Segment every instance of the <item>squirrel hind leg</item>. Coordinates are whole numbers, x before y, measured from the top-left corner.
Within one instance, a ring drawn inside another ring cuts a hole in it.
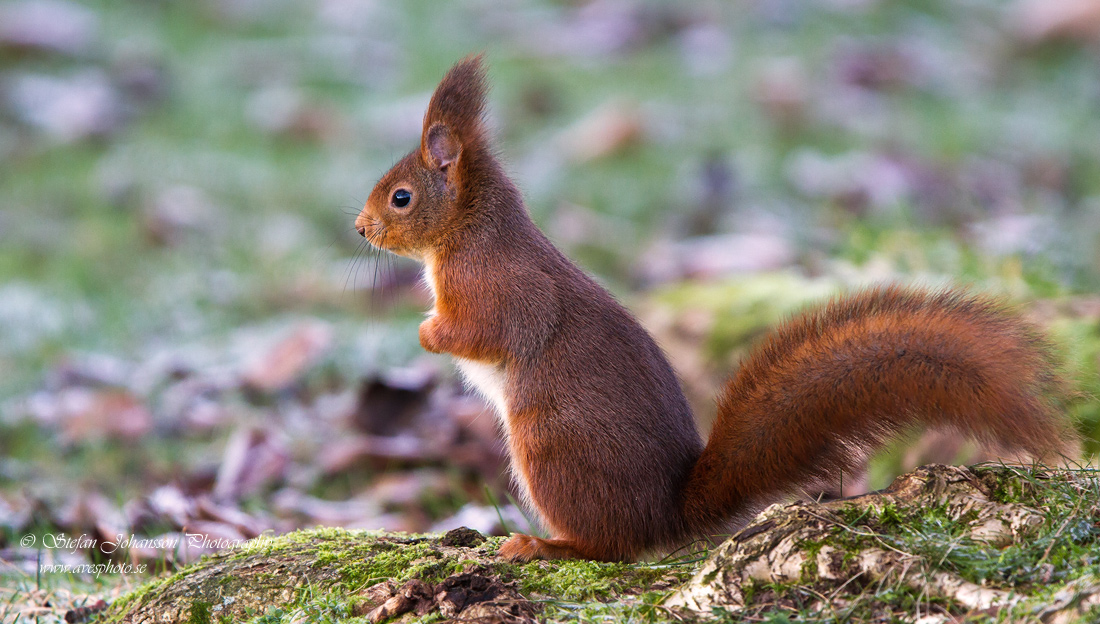
[[[499,551],[500,556],[514,562],[524,563],[539,559],[547,560],[570,559],[585,559],[609,561],[618,561],[624,558],[615,556],[602,549],[594,548],[575,540],[557,538],[553,539],[547,539],[521,534],[514,534],[503,543]]]

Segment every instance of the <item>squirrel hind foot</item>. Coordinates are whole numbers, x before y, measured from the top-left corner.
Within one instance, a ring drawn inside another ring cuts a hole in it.
[[[515,563],[526,563],[534,560],[585,559],[609,560],[606,554],[598,552],[574,540],[564,539],[545,539],[522,534],[514,534],[500,546],[499,555]]]

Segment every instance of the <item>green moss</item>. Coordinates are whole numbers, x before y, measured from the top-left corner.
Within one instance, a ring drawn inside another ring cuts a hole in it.
[[[520,590],[524,593],[534,593],[556,597],[562,600],[580,600],[597,597],[606,597],[610,589],[605,582],[613,566],[617,571],[617,565],[583,561],[565,563],[564,565],[536,562],[523,567],[523,578]]]
[[[446,562],[439,560],[441,556],[427,544],[404,545],[400,544],[375,544],[368,548],[342,549],[338,552],[325,553],[325,559],[340,563],[339,567],[342,577],[349,586],[365,586],[375,579],[391,579],[402,581],[412,578],[419,578],[431,582],[436,581],[446,576],[436,576],[446,567]]]
[[[805,553],[805,558],[801,570],[801,576],[803,581],[810,581],[818,577],[818,565],[817,560],[818,556],[825,544],[823,541],[806,541],[799,544],[800,549]]]
[[[294,532],[275,537],[265,536],[248,542],[238,549],[206,557],[169,577],[152,581],[116,601],[112,606],[111,614],[125,613],[132,606],[142,604],[160,591],[202,568],[215,564],[246,563],[249,559],[275,557],[292,561],[306,553],[312,556],[306,565],[331,568],[335,571],[334,580],[325,587],[307,587],[290,606],[311,604],[328,591],[354,592],[369,584],[392,578],[400,580],[417,577],[432,581],[457,571],[460,563],[443,559],[422,536],[323,528]],[[234,575],[223,575],[211,579],[212,587],[200,590],[196,596],[231,596],[244,581]],[[281,587],[286,583],[283,574],[264,572],[249,577],[247,583],[252,587]],[[197,599],[191,608],[201,615],[203,603],[209,613],[209,604]]]
[[[719,570],[713,569],[704,576],[702,580],[704,584],[708,584],[713,582],[717,578]]]
[[[589,600],[604,600],[627,589],[647,587],[670,572],[668,568],[638,564],[609,563],[586,561],[540,562],[514,567],[506,573],[519,579],[522,594],[533,593],[568,601]]]
[[[873,512],[872,508],[859,505],[854,504],[846,505],[839,510],[838,514],[844,523],[849,526],[855,526],[860,524]]]
[[[891,530],[896,529],[904,524],[906,518],[902,511],[892,504],[887,504],[880,509],[878,515],[878,521],[883,527]]]
[[[1033,505],[1037,502],[1035,496],[1037,489],[1032,481],[1031,472],[1005,467],[999,464],[988,464],[972,467],[973,471],[981,477],[983,483],[989,492],[990,499],[996,502],[1004,504],[1020,504]]]
[[[251,620],[252,624],[281,624],[286,613],[284,609],[276,607],[272,607],[267,612],[262,615],[258,616]]]
[[[120,597],[111,604],[111,611],[115,613],[120,613],[125,611],[131,604],[140,603],[149,595],[183,578],[189,568],[185,568],[165,578],[151,580]]]
[[[191,603],[189,613],[189,624],[210,624],[211,620],[210,604],[200,600],[196,600]]]
[[[628,595],[620,596],[613,600],[602,602],[598,601],[574,602],[559,600],[542,601],[546,608],[542,614],[546,621],[611,622],[628,622],[651,623],[681,621],[684,616],[673,612],[662,604],[669,592],[649,591],[636,596]]]

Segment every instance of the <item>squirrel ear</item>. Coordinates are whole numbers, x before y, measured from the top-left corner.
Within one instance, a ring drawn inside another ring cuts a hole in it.
[[[485,105],[485,77],[481,55],[466,57],[449,70],[434,92],[424,119],[422,142],[422,151],[426,161],[445,167],[450,156],[449,162],[454,162],[463,146],[468,146],[482,139],[483,131],[482,117]]]
[[[445,172],[451,164],[457,161],[461,152],[461,144],[447,126],[437,122],[429,128],[425,134],[423,142],[424,144],[426,160],[435,168]]]

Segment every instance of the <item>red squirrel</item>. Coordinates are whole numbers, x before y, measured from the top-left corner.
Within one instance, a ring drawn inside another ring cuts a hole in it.
[[[513,560],[573,558],[621,561],[718,533],[775,498],[856,465],[866,452],[915,424],[951,427],[971,436],[1037,455],[1056,453],[1069,434],[1059,420],[1054,397],[1059,383],[1042,337],[995,301],[954,291],[929,292],[886,285],[840,299],[781,324],[745,361],[722,392],[712,433],[704,446],[676,375],[657,344],[633,316],[596,282],[565,257],[532,222],[519,191],[501,169],[483,121],[487,85],[480,56],[464,58],[447,73],[433,94],[424,119],[421,143],[380,179],[355,222],[356,230],[376,247],[422,261],[435,305],[419,328],[419,340],[426,351],[451,354],[469,383],[491,402],[502,422],[514,474],[523,498],[554,537],[547,539],[517,534],[504,541],[499,554]]]

